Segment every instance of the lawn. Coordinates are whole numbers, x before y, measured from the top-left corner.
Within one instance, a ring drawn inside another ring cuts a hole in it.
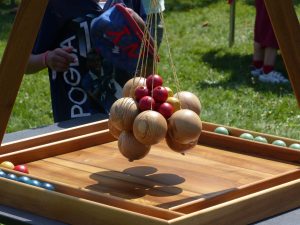
[[[160,50],[161,61],[159,67],[160,73],[170,87],[175,88],[174,78],[168,55],[168,41],[170,46],[171,55],[175,66],[181,90],[188,90],[199,96],[203,107],[201,120],[271,134],[293,138],[300,139],[300,112],[294,95],[290,85],[277,85],[261,84],[249,76],[249,67],[251,63],[252,51],[253,29],[255,10],[253,5],[254,1],[244,0],[237,1],[236,10],[236,28],[235,43],[233,47],[228,48],[229,18],[229,6],[225,0],[166,0],[166,10],[164,16],[166,28],[166,34]],[[48,78],[44,70],[37,75],[25,75],[6,131],[11,132],[28,128],[37,127],[53,123],[50,103]],[[0,28],[0,57],[3,53],[14,16],[8,13],[1,7]],[[276,66],[278,70],[287,74],[280,54]],[[294,1],[297,15],[300,15],[300,0]]]

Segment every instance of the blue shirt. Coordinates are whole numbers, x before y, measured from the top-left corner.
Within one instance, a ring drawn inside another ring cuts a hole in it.
[[[49,50],[54,50],[55,48],[70,47],[74,49],[72,53],[79,61],[75,63],[72,63],[67,71],[60,73],[54,71],[49,68],[49,75],[52,105],[54,121],[56,122],[68,120],[74,118],[88,116],[97,113],[104,113],[108,114],[109,108],[114,101],[120,96],[120,89],[130,77],[126,72],[120,71],[119,74],[117,69],[113,69],[109,62],[104,61],[104,68],[102,68],[102,74],[96,76],[98,82],[89,70],[87,66],[87,54],[92,49],[90,33],[90,26],[93,20],[102,13],[102,9],[96,1],[90,0],[49,0],[49,1],[32,54],[39,54]],[[130,7],[137,8],[134,4]],[[117,75],[122,73],[122,76]]]

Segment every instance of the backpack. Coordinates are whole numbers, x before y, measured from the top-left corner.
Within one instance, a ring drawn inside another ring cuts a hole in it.
[[[143,38],[143,21],[140,20],[132,10],[127,8],[124,4],[120,3],[112,4],[115,2],[110,0],[104,7],[104,12],[98,17],[94,19],[91,25],[91,39],[93,48],[100,53],[102,57],[109,61],[116,67],[132,73],[136,71],[138,60],[140,55],[140,51]],[[153,57],[153,41],[150,40],[147,45],[148,50],[144,50],[149,54],[145,57]]]

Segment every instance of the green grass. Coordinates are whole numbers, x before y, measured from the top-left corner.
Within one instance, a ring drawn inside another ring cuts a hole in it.
[[[166,0],[167,9],[164,15],[167,30],[167,34],[171,49],[172,58],[175,65],[181,90],[188,90],[199,96],[203,107],[201,120],[276,135],[300,139],[300,112],[293,91],[289,85],[271,85],[259,83],[249,76],[249,66],[251,62],[252,52],[253,30],[255,11],[252,1],[248,0],[237,1],[236,10],[236,28],[235,43],[232,48],[228,48],[229,18],[229,5],[223,0]],[[8,125],[7,132],[11,132],[24,129],[46,125],[52,123],[48,78],[45,70],[37,75],[24,76],[20,91],[18,96]],[[160,50],[161,61],[159,70],[167,85],[175,89],[174,77],[169,61],[166,39],[165,38]],[[4,49],[13,17],[6,14],[0,17],[0,57]],[[281,56],[278,56],[276,68],[286,74],[286,71]],[[296,0],[294,5],[298,16],[300,12],[300,1]]]

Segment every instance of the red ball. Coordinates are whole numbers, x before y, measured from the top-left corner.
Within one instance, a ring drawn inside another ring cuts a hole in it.
[[[166,102],[164,103],[162,103],[159,108],[158,111],[160,113],[164,116],[164,118],[168,119],[173,114],[174,110],[173,106],[170,103]]]
[[[155,104],[155,100],[151,97],[149,96],[146,96],[142,97],[139,101],[139,109],[142,111],[150,110],[154,108]]]
[[[158,112],[160,105],[161,107],[162,102],[155,102],[154,109],[154,110]]]
[[[14,170],[17,171],[24,173],[30,174],[29,173],[28,169],[26,165],[18,165],[14,167]]]
[[[167,100],[168,96],[168,91],[165,87],[159,86],[158,86],[154,88],[153,91],[153,97],[156,102],[165,102]]]
[[[142,97],[147,96],[149,95],[149,91],[147,87],[145,86],[138,86],[135,90],[135,98],[138,102]]]
[[[151,90],[158,86],[162,86],[163,82],[162,76],[161,78],[159,75],[155,74],[148,76],[146,80],[146,85],[149,90]]]

